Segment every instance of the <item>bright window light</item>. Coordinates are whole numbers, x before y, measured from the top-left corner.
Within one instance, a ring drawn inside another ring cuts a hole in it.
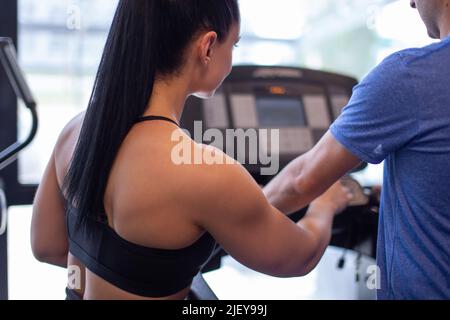
[[[375,23],[375,29],[380,37],[397,41],[413,46],[422,46],[430,43],[431,41],[427,34],[426,29],[420,18],[418,11],[409,8],[409,2],[405,1],[396,1],[381,8]]]
[[[299,39],[303,34],[305,23],[305,1],[279,0],[275,1],[271,0],[240,0],[240,5],[244,23],[248,31],[255,36],[263,39],[294,40]]]
[[[235,52],[235,60],[237,64],[264,65],[287,65],[291,64],[295,61],[296,53],[295,48],[288,44],[282,42],[268,41],[261,40],[254,43],[244,44]]]

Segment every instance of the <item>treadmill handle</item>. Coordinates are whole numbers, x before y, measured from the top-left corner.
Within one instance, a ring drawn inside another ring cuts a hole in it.
[[[0,236],[1,236],[6,232],[7,222],[7,210],[6,197],[4,192],[3,189],[0,188]]]
[[[17,55],[12,40],[8,38],[0,38],[0,61],[6,72],[8,78],[17,96],[22,99],[26,106],[30,111],[32,115],[32,127],[27,139],[23,142],[16,142],[5,150],[0,153],[0,170],[15,160],[15,156],[21,151],[29,145],[36,135],[38,126],[38,119],[36,109],[36,103],[34,98],[17,61]]]

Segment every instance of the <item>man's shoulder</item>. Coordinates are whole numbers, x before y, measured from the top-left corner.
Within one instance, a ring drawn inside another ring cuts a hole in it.
[[[373,69],[371,73],[380,73],[378,72],[397,74],[398,71],[403,69],[407,60],[414,54],[414,49],[406,49],[399,51],[395,52],[389,55],[385,58]]]
[[[401,59],[402,63],[408,66],[416,62],[427,60],[432,60],[441,53],[447,56],[447,52],[450,51],[450,38],[442,41],[432,43],[428,45],[422,47],[410,48],[402,50],[397,52],[392,55],[394,59]]]
[[[391,90],[397,91],[399,87],[405,85],[405,78],[409,77],[408,71],[406,67],[404,56],[407,52],[405,50],[391,54],[384,59],[366,75],[363,78],[360,84],[354,89],[359,89],[365,91],[369,90],[369,92],[377,95],[382,93],[385,94]]]
[[[431,43],[431,44],[423,47],[409,48],[392,53],[385,58],[363,78],[366,80],[377,80],[382,83],[386,83],[386,81],[391,80],[396,81],[408,76],[413,66],[418,66],[424,68],[420,62],[425,62],[429,68],[430,64],[429,61],[434,62],[439,59],[439,63],[432,63],[440,67],[441,63],[447,63],[440,58],[441,54],[450,65],[450,55],[448,54],[450,51],[450,37],[442,41]]]
[[[405,67],[414,62],[426,58],[432,58],[434,52],[439,52],[448,48],[450,51],[450,41],[442,41],[440,42],[436,42],[426,46],[422,47],[409,48],[398,51],[391,54],[384,58],[381,62],[373,71],[378,71],[380,70],[387,71],[400,68]]]

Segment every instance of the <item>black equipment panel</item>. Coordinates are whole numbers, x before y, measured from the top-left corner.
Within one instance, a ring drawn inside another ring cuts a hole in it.
[[[356,79],[340,75],[318,71],[297,68],[279,67],[269,67],[237,66],[212,99],[204,100],[192,97],[188,100],[182,120],[183,127],[194,134],[194,121],[202,121],[202,128],[203,132],[209,129],[218,129],[225,135],[226,129],[279,129],[279,146],[280,170],[292,160],[308,151],[320,140],[334,120],[339,116],[344,106],[348,103],[353,88],[357,83]],[[263,164],[256,164],[246,161],[244,165],[260,184],[266,184],[271,177],[258,175]],[[235,148],[233,155],[239,156],[241,151],[246,153],[239,158],[248,158],[248,145],[247,148]],[[266,151],[271,152],[270,142],[259,140],[259,147],[268,147]],[[224,150],[230,155],[230,150]],[[222,146],[227,145],[224,140]]]

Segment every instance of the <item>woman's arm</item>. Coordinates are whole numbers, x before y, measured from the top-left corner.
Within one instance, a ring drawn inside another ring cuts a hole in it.
[[[67,231],[65,219],[65,199],[61,190],[61,186],[74,150],[84,118],[84,113],[81,113],[71,120],[62,131],[59,137],[40,184],[34,201],[31,231],[31,244],[33,253],[39,261],[63,267],[67,267],[68,246]]]
[[[59,186],[57,177],[55,161],[55,154],[53,153],[48,164],[34,200],[31,230],[31,244],[33,253],[37,260],[47,263],[62,267],[67,267],[68,245],[67,234],[65,220],[65,201]]]
[[[293,222],[284,214],[270,204],[259,187],[245,169],[239,165],[223,165],[207,168],[208,176],[198,180],[202,185],[193,188],[198,194],[195,223],[210,233],[232,257],[248,267],[260,272],[274,276],[283,277],[302,276],[308,274],[318,263],[330,240],[333,217],[346,207],[351,198],[348,190],[339,184],[335,185],[321,197],[314,201],[305,218],[297,224]]]

